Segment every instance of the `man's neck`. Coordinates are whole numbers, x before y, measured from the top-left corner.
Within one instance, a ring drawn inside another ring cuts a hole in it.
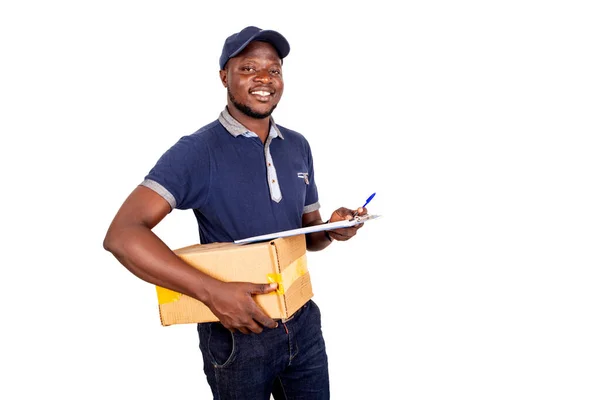
[[[268,136],[270,127],[270,118],[268,117],[262,119],[258,119],[250,117],[244,114],[232,105],[228,105],[228,110],[231,116],[234,118],[248,129],[258,135],[258,136],[264,144]]]

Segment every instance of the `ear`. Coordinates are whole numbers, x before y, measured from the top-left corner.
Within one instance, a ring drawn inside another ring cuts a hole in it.
[[[227,71],[224,69],[219,71],[221,81],[224,87],[227,87]]]

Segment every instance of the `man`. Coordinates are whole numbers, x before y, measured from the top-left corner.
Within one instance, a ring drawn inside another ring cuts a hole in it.
[[[248,237],[323,223],[320,213],[311,152],[308,142],[301,134],[275,124],[271,115],[281,98],[284,89],[282,64],[290,49],[287,40],[278,32],[248,27],[226,39],[220,59],[220,78],[227,91],[227,106],[216,120],[190,135],[183,137],[163,155],[142,182],[126,199],[108,229],[103,245],[131,272],[145,281],[188,295],[206,304],[221,322],[198,324],[199,341],[203,356],[205,374],[216,399],[268,399],[272,395],[277,399],[329,399],[328,363],[321,328],[320,311],[312,299],[288,320],[272,320],[258,306],[251,296],[276,290],[276,284],[217,281],[183,262],[151,230],[174,209],[193,209],[198,223],[201,243],[228,242]],[[306,234],[307,249],[312,252],[324,249],[334,240],[344,241],[354,236],[360,226]],[[331,214],[330,222],[351,218],[354,210],[341,207]],[[358,208],[359,215],[366,214],[366,209]]]

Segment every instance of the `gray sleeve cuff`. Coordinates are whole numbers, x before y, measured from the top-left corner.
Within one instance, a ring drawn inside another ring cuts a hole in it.
[[[176,205],[176,201],[173,195],[165,188],[157,182],[149,179],[145,179],[140,185],[148,188],[154,191],[162,197],[168,202],[171,207],[171,209],[175,209]]]
[[[303,209],[303,214],[306,214],[317,210],[320,209],[320,204],[317,200],[317,202],[306,206]]]

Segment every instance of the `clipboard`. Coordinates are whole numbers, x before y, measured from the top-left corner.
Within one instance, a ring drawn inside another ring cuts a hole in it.
[[[373,215],[365,214],[367,215],[357,216],[352,219],[333,222],[306,227],[260,235],[234,241],[235,244],[243,244],[264,241],[279,238],[328,230],[334,230],[334,229],[350,227],[369,221],[377,219],[381,217],[381,215]]]

